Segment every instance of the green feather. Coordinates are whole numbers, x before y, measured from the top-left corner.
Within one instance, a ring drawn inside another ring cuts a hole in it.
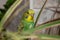
[[[28,22],[24,20],[22,20],[23,26],[24,24],[24,29],[22,30],[25,30],[32,29],[34,25],[34,24],[33,20],[32,22]]]

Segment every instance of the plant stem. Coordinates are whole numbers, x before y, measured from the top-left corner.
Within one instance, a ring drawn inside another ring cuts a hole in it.
[[[45,5],[46,5],[47,1],[48,0],[46,0],[44,4],[39,12],[38,16],[37,16],[34,26],[35,27],[41,14],[43,10]]]

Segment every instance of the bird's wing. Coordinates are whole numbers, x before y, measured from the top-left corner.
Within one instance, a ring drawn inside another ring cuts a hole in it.
[[[24,26],[22,22],[21,21],[18,27],[18,33],[20,33],[23,29]]]

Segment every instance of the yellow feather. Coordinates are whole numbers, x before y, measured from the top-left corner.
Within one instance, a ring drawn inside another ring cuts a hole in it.
[[[30,15],[29,15],[27,19],[25,20],[29,22],[34,21],[33,17]]]
[[[27,22],[31,22],[34,21],[34,12],[35,14],[34,10],[30,9],[26,12],[25,11],[23,18],[24,16],[24,18]]]

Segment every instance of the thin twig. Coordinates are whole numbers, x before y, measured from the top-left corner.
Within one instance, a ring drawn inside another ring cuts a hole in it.
[[[43,10],[45,5],[46,5],[47,1],[48,0],[46,0],[44,4],[39,12],[38,16],[37,16],[34,26],[35,27],[41,14]]]

